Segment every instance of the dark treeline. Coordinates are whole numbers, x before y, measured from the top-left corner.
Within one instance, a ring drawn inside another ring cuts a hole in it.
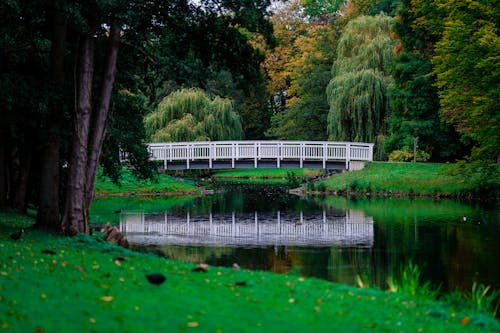
[[[259,67],[262,55],[251,46],[243,31],[260,34],[272,45],[272,27],[265,18],[269,2],[265,0],[237,2],[224,0],[204,1],[194,4],[184,0],[172,1],[55,1],[10,1],[1,3],[2,20],[0,35],[0,99],[1,103],[0,144],[0,206],[8,206],[25,211],[31,203],[37,210],[37,223],[39,227],[63,231],[68,234],[89,233],[88,214],[94,191],[93,186],[100,161],[107,173],[116,179],[119,166],[118,155],[119,148],[129,153],[129,159],[136,173],[143,176],[151,176],[151,169],[143,143],[145,136],[143,117],[157,106],[163,97],[182,87],[200,87],[212,94],[230,98],[246,106],[238,110],[243,118],[252,117],[245,129],[248,137],[257,137],[263,133],[266,122],[264,79]]]
[[[426,0],[302,0],[276,1],[264,0],[138,1],[116,0],[71,1],[13,0],[1,2],[2,21],[0,27],[0,205],[26,211],[30,205],[37,210],[37,226],[72,234],[88,232],[88,212],[94,193],[93,185],[99,166],[117,182],[120,168],[119,151],[125,151],[135,174],[141,177],[154,177],[154,171],[143,143],[155,138],[236,139],[339,140],[375,142],[377,159],[403,161],[413,159],[413,144],[418,143],[417,158],[422,161],[462,161],[457,169],[483,193],[498,189],[495,163],[499,161],[499,41],[497,24],[500,10],[493,1],[483,0],[474,2]]]

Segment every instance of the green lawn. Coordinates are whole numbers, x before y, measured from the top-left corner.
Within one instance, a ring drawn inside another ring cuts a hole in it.
[[[96,178],[95,189],[97,195],[137,194],[153,194],[157,193],[164,194],[193,194],[201,192],[194,184],[194,182],[185,180],[181,180],[165,174],[160,174],[157,182],[149,180],[139,180],[133,176],[130,170],[124,169],[122,172],[122,177],[120,181],[120,186],[115,184],[107,177],[100,175]]]
[[[7,332],[184,332],[189,331],[212,332],[448,332],[500,332],[500,323],[490,316],[459,305],[455,308],[440,302],[423,297],[411,297],[405,294],[384,292],[376,289],[360,289],[316,279],[265,272],[212,267],[206,272],[192,272],[193,265],[118,248],[102,241],[98,237],[80,236],[70,238],[35,230],[28,229],[20,241],[12,241],[8,235],[21,227],[30,227],[31,219],[7,212],[0,212],[0,330]],[[165,274],[166,282],[161,285],[151,285],[144,276],[152,272]]]
[[[362,192],[376,194],[392,194],[439,195],[452,196],[459,195],[470,190],[462,177],[450,175],[449,171],[455,166],[451,164],[421,163],[401,163],[379,162],[371,162],[362,170],[342,173],[334,176],[324,181],[315,184],[315,187],[324,189],[328,192]]]
[[[286,180],[289,173],[295,173],[296,177],[314,178],[321,172],[317,169],[294,169],[290,168],[274,169],[263,169],[235,169],[219,171],[212,175],[213,178],[226,178],[224,179],[233,178],[260,179],[282,179]]]

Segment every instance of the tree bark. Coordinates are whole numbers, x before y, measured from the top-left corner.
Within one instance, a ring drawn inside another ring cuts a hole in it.
[[[90,137],[88,165],[87,169],[86,182],[87,186],[86,193],[86,205],[89,209],[94,196],[94,185],[102,149],[102,145],[105,137],[105,132],[106,124],[109,112],[109,106],[116,73],[116,66],[120,42],[121,26],[119,21],[113,20],[110,28],[109,43],[109,47],[106,59],[99,100],[99,104],[93,119],[93,130]]]
[[[56,230],[60,228],[59,186],[59,169],[61,137],[61,129],[63,118],[64,109],[61,103],[56,100],[50,104],[50,112],[47,119],[47,140],[41,150],[39,204],[37,215],[36,226],[42,228]],[[54,88],[63,86],[65,77],[64,64],[66,32],[66,24],[64,14],[60,11],[56,9],[51,12],[52,28],[51,65],[51,71],[50,75]]]
[[[9,150],[10,154],[9,158],[10,176],[9,192],[8,195],[9,205],[13,208],[25,212],[27,207],[28,190],[30,175],[34,140],[32,136],[32,132],[27,132],[26,129],[11,125],[10,128],[10,136],[12,139],[12,144]],[[26,133],[23,137],[19,136],[19,133]]]
[[[7,173],[6,143],[7,137],[5,128],[0,127],[0,207],[3,207],[7,205],[8,193],[8,171]]]
[[[89,225],[87,215],[87,207],[85,207],[86,175],[86,171],[88,156],[87,154],[90,118],[92,107],[92,84],[94,64],[94,29],[90,29],[90,32],[84,34],[82,38],[79,64],[78,91],[77,103],[74,118],[74,130],[67,189],[66,202],[62,225],[62,229],[66,234],[73,235],[80,233],[89,233]]]

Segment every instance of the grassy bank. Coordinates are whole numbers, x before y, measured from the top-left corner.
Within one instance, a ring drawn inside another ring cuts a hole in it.
[[[389,293],[375,289],[359,289],[320,280],[262,272],[212,267],[206,272],[193,272],[193,265],[129,251],[103,242],[97,237],[82,236],[70,238],[28,229],[21,240],[13,241],[7,235],[21,227],[27,227],[32,223],[30,219],[0,211],[0,330],[7,332],[75,332],[98,331],[115,332],[190,331],[211,332],[295,331],[310,332],[367,332],[495,332],[500,330],[500,323],[489,316],[458,304],[457,308],[428,298],[396,292]],[[167,280],[161,285],[151,285],[144,276],[153,272],[165,274]]]
[[[178,196],[173,196],[169,195],[168,197],[146,196],[137,196],[121,197],[112,196],[96,198],[92,203],[90,213],[90,219],[91,223],[106,223],[117,224],[120,220],[120,214],[122,211],[133,212],[139,212],[143,211],[150,212],[163,212],[177,206],[189,203],[195,199],[195,196],[186,195]]]
[[[159,174],[157,182],[149,180],[139,180],[135,177],[133,175],[130,170],[124,169],[121,174],[120,185],[114,184],[108,177],[101,175],[97,177],[95,185],[95,191],[98,196],[120,195],[129,194],[147,195],[160,194],[195,194],[200,193],[200,190],[196,187],[194,183],[185,180],[181,180],[165,174]]]
[[[303,181],[307,181],[320,175],[321,171],[317,169],[298,169],[284,168],[282,169],[245,169],[227,170],[219,171],[212,175],[212,177],[215,181],[236,183],[255,184],[286,185],[297,186]]]
[[[340,194],[348,193],[382,195],[406,195],[439,196],[455,197],[465,195],[471,191],[470,185],[460,176],[449,174],[455,165],[450,164],[422,163],[403,163],[371,162],[362,170],[342,173],[325,180],[309,186],[307,191],[333,192]]]

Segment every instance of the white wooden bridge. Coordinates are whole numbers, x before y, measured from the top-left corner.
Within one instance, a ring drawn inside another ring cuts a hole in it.
[[[340,169],[347,170],[352,169],[354,161],[373,161],[373,143],[365,143],[320,141],[212,141],[206,142],[151,143],[147,144],[151,160],[163,162],[162,168],[170,170],[197,169],[263,168],[307,168]]]
[[[219,213],[200,214],[188,213],[162,213],[158,214],[126,213],[121,215],[120,224],[120,230],[132,244],[156,244],[230,246],[275,246],[279,245],[320,246],[343,246],[372,247],[374,240],[373,218],[364,215],[361,211],[350,210],[342,213],[337,211],[331,212],[326,211],[310,212],[285,212]]]

